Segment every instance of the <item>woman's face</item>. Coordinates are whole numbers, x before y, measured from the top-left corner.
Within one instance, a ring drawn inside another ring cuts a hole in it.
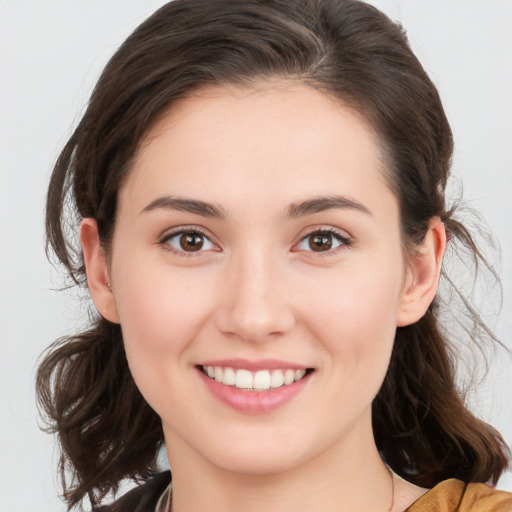
[[[168,451],[174,462],[186,457],[208,465],[244,473],[273,473],[293,468],[326,454],[364,458],[374,448],[371,427],[371,404],[386,374],[397,324],[409,323],[405,303],[410,303],[411,273],[404,264],[397,200],[384,181],[383,159],[373,132],[356,113],[310,87],[281,83],[257,90],[210,88],[174,106],[147,137],[119,197],[119,206],[109,268],[114,303],[101,314],[121,323],[129,366],[145,399],[161,417]]]

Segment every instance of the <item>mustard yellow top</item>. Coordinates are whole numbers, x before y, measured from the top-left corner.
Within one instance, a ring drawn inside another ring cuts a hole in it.
[[[512,512],[512,494],[504,491],[498,491],[484,484],[478,483],[465,484],[464,482],[454,479],[449,479],[440,483],[422,496],[405,511],[408,512]]]

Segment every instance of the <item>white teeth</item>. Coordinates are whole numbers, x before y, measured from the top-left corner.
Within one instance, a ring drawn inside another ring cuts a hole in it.
[[[295,378],[295,374],[294,370],[288,369],[284,374],[284,384],[287,385],[288,385],[294,382]]]
[[[302,379],[306,373],[306,369],[300,369],[296,370],[290,369],[261,370],[254,373],[245,369],[240,369],[236,370],[230,367],[225,368],[217,366],[202,366],[203,370],[210,378],[229,386],[234,386],[240,389],[258,391],[263,391],[291,384]]]
[[[251,389],[253,386],[253,375],[250,371],[241,369],[236,371],[236,379],[235,386],[240,389]]]
[[[280,370],[275,370],[272,372],[270,385],[273,388],[281,387],[284,383],[284,376],[282,371]]]
[[[263,370],[255,373],[253,380],[253,388],[257,390],[266,390],[270,389],[271,385],[270,374],[268,370]]]
[[[231,368],[225,368],[222,382],[227,385],[235,385],[236,383],[236,375],[235,371]]]
[[[298,369],[300,370],[296,370],[294,376],[294,380],[297,381],[301,380],[304,376],[306,372],[306,370],[304,369]]]

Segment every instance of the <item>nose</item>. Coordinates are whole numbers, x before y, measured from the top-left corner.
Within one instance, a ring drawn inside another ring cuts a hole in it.
[[[233,258],[226,270],[221,291],[220,306],[217,311],[217,326],[225,334],[250,342],[262,342],[285,334],[291,330],[295,323],[295,317],[291,303],[291,296],[288,281],[285,277],[286,273],[269,251],[262,250],[257,253],[250,251]]]

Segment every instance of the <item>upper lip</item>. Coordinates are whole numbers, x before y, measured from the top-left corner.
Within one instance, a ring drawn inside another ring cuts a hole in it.
[[[274,359],[270,359],[250,360],[238,358],[231,358],[229,359],[210,360],[202,362],[199,366],[206,366],[229,367],[236,369],[244,369],[255,372],[260,370],[289,369],[297,370],[300,369],[306,369],[310,368],[304,365],[287,361]]]

